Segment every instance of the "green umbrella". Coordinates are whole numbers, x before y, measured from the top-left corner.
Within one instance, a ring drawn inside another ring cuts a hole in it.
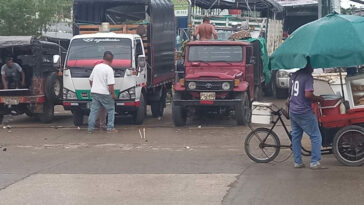
[[[276,70],[281,69],[304,68],[309,58],[312,68],[319,68],[346,67],[361,65],[364,64],[364,17],[348,15],[340,15],[336,13],[332,13],[320,19],[302,26],[293,33],[290,36],[272,55],[270,59],[270,68]]]

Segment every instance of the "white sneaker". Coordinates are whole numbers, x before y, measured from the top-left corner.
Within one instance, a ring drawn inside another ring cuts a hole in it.
[[[316,162],[314,163],[310,163],[310,169],[315,170],[327,169],[327,167],[325,167],[321,166],[320,162]]]
[[[294,163],[294,168],[304,168],[305,166],[305,164],[301,163],[302,164]]]

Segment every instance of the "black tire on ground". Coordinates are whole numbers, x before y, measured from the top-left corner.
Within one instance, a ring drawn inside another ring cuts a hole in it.
[[[0,115],[0,124],[2,124],[4,116],[2,115]]]
[[[174,93],[172,101],[172,116],[174,124],[176,127],[185,126],[186,124],[187,115],[187,111],[184,107],[176,105],[175,104],[173,100],[177,100],[182,98],[180,94],[180,93],[175,92],[177,93]]]
[[[133,115],[134,120],[135,124],[140,125],[142,124],[144,120],[146,115],[145,116],[146,110],[146,104],[144,99],[144,95],[142,94],[141,93],[140,100],[140,105],[137,110]]]
[[[75,126],[81,126],[83,125],[83,121],[84,113],[82,112],[83,111],[77,108],[71,110],[73,117],[73,122]]]
[[[173,101],[172,104],[172,115],[174,124],[176,127],[185,126],[186,124],[187,115],[187,111],[181,106],[175,105]]]
[[[39,114],[39,118],[42,123],[51,123],[53,121],[54,115],[54,104],[50,102],[45,102],[43,105],[43,113]]]
[[[364,128],[356,125],[350,125],[339,130],[336,134],[333,140],[333,152],[338,161],[345,165],[350,166],[359,166],[364,164]]]
[[[245,151],[249,158],[255,162],[260,163],[267,163],[273,161],[278,155],[280,151],[280,141],[276,133],[267,128],[258,128],[251,132],[250,132],[248,136],[246,137],[244,145]],[[261,146],[261,141],[263,141],[266,137],[265,144],[268,145],[272,145],[269,147],[265,147]],[[262,155],[262,157],[257,156],[253,149],[257,149]],[[254,146],[254,142],[256,143]]]
[[[243,92],[237,96],[237,99],[241,99],[242,101],[242,102],[235,106],[235,117],[238,125],[247,125],[251,120],[252,111],[251,108],[251,103],[248,95],[247,92]]]
[[[45,92],[47,100],[55,103],[56,102],[61,100],[62,98],[62,83],[61,78],[56,74],[58,73],[54,72],[47,77],[45,87]]]
[[[156,118],[159,117],[163,117],[165,105],[166,105],[166,97],[167,93],[165,88],[162,88],[162,95],[159,101],[153,102],[151,102],[151,108],[152,116]]]

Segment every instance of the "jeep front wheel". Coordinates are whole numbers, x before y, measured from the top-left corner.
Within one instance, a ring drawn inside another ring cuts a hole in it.
[[[175,105],[174,101],[173,103],[172,101],[172,115],[174,124],[176,127],[185,126],[186,124],[187,115],[187,111],[181,106]]]
[[[251,110],[251,103],[247,93],[245,92],[243,93],[238,95],[237,98],[237,99],[241,100],[235,107],[235,117],[238,125],[246,125],[249,123],[250,123],[252,111]]]

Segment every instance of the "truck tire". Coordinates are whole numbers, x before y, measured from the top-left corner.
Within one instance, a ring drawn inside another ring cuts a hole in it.
[[[71,110],[73,117],[73,122],[75,126],[82,126],[83,124],[83,119],[84,115],[82,111],[83,110],[81,110],[77,108]]]
[[[247,92],[243,92],[243,93],[238,95],[237,98],[242,100],[242,102],[235,106],[235,117],[238,125],[246,125],[250,123],[252,112],[251,107],[251,103],[248,95]]]
[[[54,115],[54,103],[48,102],[46,101],[43,105],[43,114],[42,112],[39,116],[40,121],[43,123],[51,123],[53,121]]]
[[[5,115],[0,115],[0,124],[2,124],[4,116]]]
[[[166,89],[163,88],[162,93],[162,95],[159,101],[153,102],[151,102],[151,108],[152,116],[155,118],[159,117],[163,117],[165,105],[166,105],[166,96],[167,94]]]
[[[144,95],[142,94],[141,93],[140,100],[140,105],[137,110],[133,115],[134,121],[136,125],[140,125],[142,124],[144,120],[146,115],[145,116],[146,112],[146,104],[144,99]]]
[[[60,101],[62,98],[62,82],[60,78],[57,74],[56,72],[52,72],[46,79],[45,92],[47,100],[48,100],[54,103]]]

